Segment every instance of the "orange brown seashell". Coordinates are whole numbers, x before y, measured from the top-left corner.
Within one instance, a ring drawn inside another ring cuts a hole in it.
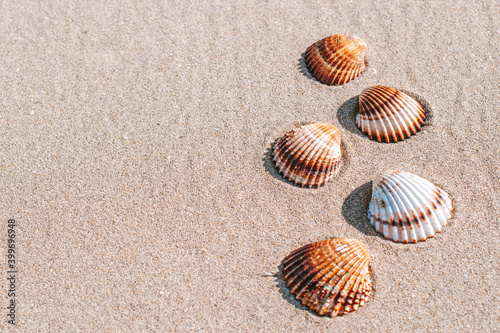
[[[325,84],[330,85],[342,85],[352,80],[360,75],[365,69],[365,61],[366,45],[360,38],[350,35],[339,34],[331,36],[319,41],[312,45],[306,50],[305,61],[308,70],[316,79]]]
[[[359,112],[356,117],[356,122],[361,131],[372,139],[389,143],[403,140],[418,132],[421,128],[425,121],[425,112],[421,105],[414,99],[402,92],[396,89],[380,85],[363,89],[359,97]]]
[[[287,178],[294,183],[303,186],[309,187],[323,185],[334,177],[339,171],[342,164],[341,140],[340,133],[336,127],[330,124],[316,123],[289,130],[276,142],[273,148],[273,158],[278,169]]]
[[[357,239],[342,239],[326,240],[307,245],[294,251],[286,257],[283,263],[283,271],[284,279],[291,292],[302,304],[320,315],[333,316],[342,315],[356,310],[366,302],[372,290],[371,279],[369,271],[369,252],[365,244]]]

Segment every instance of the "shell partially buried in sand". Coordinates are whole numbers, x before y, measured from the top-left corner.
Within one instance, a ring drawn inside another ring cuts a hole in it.
[[[387,238],[397,242],[407,243],[411,242],[424,241],[428,238],[432,237],[446,225],[453,209],[451,200],[446,192],[425,179],[408,172],[400,171],[385,171],[373,183],[372,199],[369,205],[368,218],[377,231]]]
[[[327,182],[335,176],[339,171],[342,164],[341,139],[340,133],[336,127],[330,124],[316,123],[289,130],[276,143],[273,148],[273,158],[279,171],[287,178],[294,183],[299,185],[308,187],[321,185]]]
[[[366,302],[372,290],[371,279],[369,272],[369,252],[367,248],[361,241],[353,239],[331,239],[307,245],[294,251],[285,258],[283,265],[284,278],[291,292],[305,306],[321,315],[333,316],[342,315],[356,310]]]
[[[356,117],[356,122],[361,131],[370,138],[378,141],[393,142],[407,138],[419,131],[424,123],[426,117],[425,112],[420,104],[408,95],[393,88],[377,85],[363,90],[359,97],[359,112]]]
[[[331,36],[319,41],[312,45],[306,50],[305,59],[305,63],[309,71],[316,79],[325,84],[330,85],[342,85],[359,76],[365,69],[365,62],[366,44],[359,38],[355,36],[339,34]]]

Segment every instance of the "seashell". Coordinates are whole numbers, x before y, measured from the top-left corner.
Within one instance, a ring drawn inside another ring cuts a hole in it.
[[[318,123],[299,127],[288,131],[277,141],[273,148],[273,158],[279,171],[287,178],[294,183],[304,186],[318,186],[327,182],[337,174],[342,164],[341,142],[340,133],[334,125]]]
[[[373,183],[372,199],[369,205],[368,218],[377,231],[387,238],[404,243],[422,241],[432,237],[446,225],[453,209],[451,201],[447,193],[427,180],[408,172],[400,171],[385,171]]]
[[[359,112],[356,118],[357,125],[364,134],[368,135],[370,139],[376,139],[379,143],[383,140],[387,142],[402,140],[418,132],[424,123],[426,117],[425,112],[420,104],[411,97],[396,89],[380,85],[363,89],[359,97]]]
[[[291,292],[305,306],[321,315],[335,316],[354,311],[364,304],[368,298],[372,289],[369,271],[369,252],[364,243],[355,239],[331,239],[307,245],[294,251],[285,258],[283,265],[283,272],[284,278]]]
[[[365,62],[366,44],[359,38],[355,36],[338,34],[338,35],[331,36],[319,41],[312,45],[306,50],[305,61],[307,68],[312,75],[321,82],[328,85],[342,85],[359,76],[365,69]]]

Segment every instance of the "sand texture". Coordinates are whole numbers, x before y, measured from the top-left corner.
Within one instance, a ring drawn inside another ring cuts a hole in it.
[[[4,282],[0,287],[0,332],[14,329],[7,321],[7,219],[15,218],[17,255],[17,330],[21,332],[367,332],[491,332],[500,328],[500,97],[500,4],[496,1],[389,1],[236,1],[15,1],[0,1],[0,234]],[[369,247],[374,290],[364,308],[334,319],[316,315],[303,307],[285,287],[280,265],[287,254],[307,243],[338,237],[359,238]],[[376,234],[366,215],[373,178],[386,169],[400,169],[417,174],[442,187],[451,197],[456,208],[448,225],[435,237],[419,244],[399,245]],[[313,122],[332,123],[341,132],[346,161],[339,175],[325,186],[310,189],[294,186],[278,174],[270,156],[273,143],[288,129]],[[420,133],[402,142],[387,144],[369,140],[354,124],[360,90],[377,83],[409,92],[426,104],[433,117]],[[327,86],[312,78],[304,68],[303,53],[313,42],[336,33],[352,33],[366,41],[369,66],[361,76],[343,86]]]

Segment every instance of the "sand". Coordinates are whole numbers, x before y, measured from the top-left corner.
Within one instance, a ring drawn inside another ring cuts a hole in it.
[[[17,331],[242,332],[372,332],[391,331],[489,332],[500,329],[499,235],[500,191],[500,116],[499,3],[494,1],[316,1],[285,4],[279,1],[91,1],[3,1],[0,5],[0,167],[2,252],[7,255],[7,219],[16,219],[16,325]],[[337,318],[320,317],[304,308],[285,287],[279,266],[289,252],[308,243],[340,236],[361,239],[370,249],[374,291],[366,305],[356,312]],[[423,243],[404,245],[381,238],[370,225],[366,216],[373,177],[387,169],[403,169],[434,182],[450,194],[456,208],[452,219],[439,235]],[[291,127],[314,122],[327,122],[339,127],[347,158],[340,175],[322,188],[307,189],[292,185],[278,174],[269,157],[273,142]],[[383,84],[413,93],[428,105],[433,119],[419,134],[398,144],[384,144],[369,140],[355,127],[354,114],[360,90],[373,84]],[[360,77],[341,87],[325,86],[304,73],[302,54],[311,43],[338,32],[359,35],[368,45],[369,68]],[[0,330],[14,329],[7,321],[8,286],[6,278],[0,291],[2,312]],[[5,255],[1,263],[7,278],[7,260]]]

